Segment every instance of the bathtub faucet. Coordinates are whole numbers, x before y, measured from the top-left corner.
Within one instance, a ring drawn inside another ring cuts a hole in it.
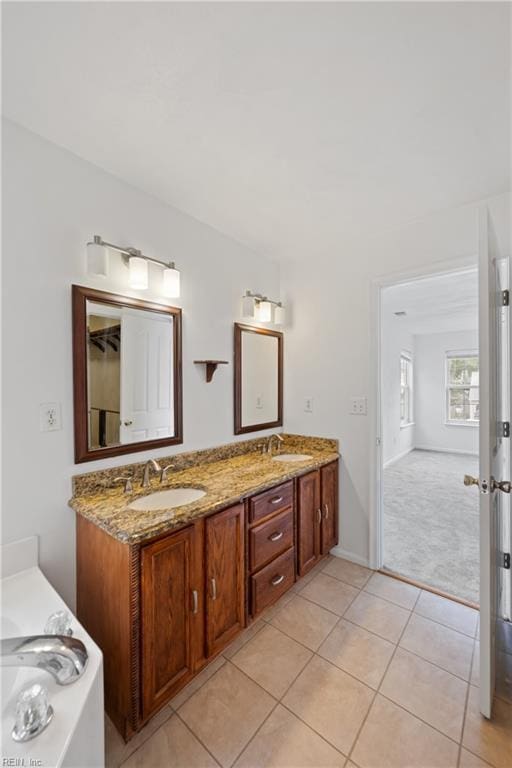
[[[1,639],[0,665],[11,667],[33,667],[45,670],[53,676],[59,685],[67,685],[76,681],[84,672],[88,658],[88,654],[84,644],[76,638],[60,635],[39,635]]]

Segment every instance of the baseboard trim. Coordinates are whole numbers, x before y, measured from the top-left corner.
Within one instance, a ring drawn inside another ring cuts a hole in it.
[[[479,456],[478,452],[474,452],[457,449],[450,449],[438,447],[427,446],[423,446],[417,445],[414,449],[430,452],[439,452],[443,453],[465,455],[469,456],[478,457]]]
[[[367,558],[364,558],[350,551],[346,550],[339,546],[335,546],[330,552],[333,556],[348,560],[357,564],[369,568],[369,562]]]
[[[385,469],[396,462],[403,458],[416,449],[414,448],[416,447],[412,447],[404,451],[389,459],[383,464],[383,468]]]

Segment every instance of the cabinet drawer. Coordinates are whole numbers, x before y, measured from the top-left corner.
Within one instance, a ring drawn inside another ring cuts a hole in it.
[[[293,505],[293,482],[290,481],[259,494],[253,497],[249,500],[249,522],[254,522]]]
[[[291,547],[293,543],[293,509],[289,508],[265,522],[252,528],[249,533],[249,566],[251,571],[257,570]]]
[[[254,617],[264,609],[264,608],[273,603],[293,585],[295,578],[295,550],[293,547],[273,561],[256,574],[250,577],[251,587],[251,612]]]

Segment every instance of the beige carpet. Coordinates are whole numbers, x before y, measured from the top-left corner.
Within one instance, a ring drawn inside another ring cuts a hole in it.
[[[384,470],[384,567],[462,598],[479,602],[479,527],[478,494],[474,489],[463,486],[463,474],[478,475],[478,458],[465,455],[415,450]]]

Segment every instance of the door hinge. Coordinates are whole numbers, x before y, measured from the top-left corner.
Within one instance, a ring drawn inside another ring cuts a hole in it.
[[[508,289],[501,291],[501,294],[502,306],[509,306],[509,291]]]
[[[507,438],[511,437],[510,436],[510,422],[508,421],[504,421],[502,422],[498,422],[498,437]]]
[[[502,558],[501,567],[505,569],[510,570],[511,568],[511,554],[509,553],[501,553]]]

